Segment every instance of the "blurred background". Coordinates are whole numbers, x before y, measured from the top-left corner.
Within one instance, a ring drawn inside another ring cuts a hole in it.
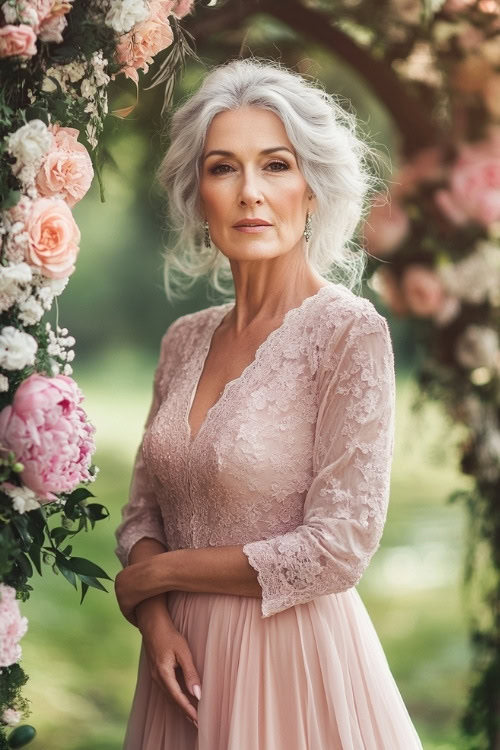
[[[114,531],[120,520],[120,509],[127,501],[133,458],[138,445],[151,398],[152,378],[162,334],[176,317],[220,301],[206,286],[197,287],[190,298],[171,307],[163,294],[161,249],[167,238],[164,227],[166,207],[153,185],[153,175],[165,147],[162,118],[163,88],[141,92],[138,106],[126,120],[109,116],[105,141],[113,160],[104,167],[105,203],[100,200],[98,181],[73,211],[82,233],[80,256],[68,286],[51,313],[51,323],[66,326],[76,339],[74,377],[86,396],[83,405],[96,428],[98,479],[90,488],[110,512],[110,518],[98,524],[92,533],[77,536],[74,553],[92,559],[114,577],[121,566],[114,554]],[[395,349],[397,373],[397,429],[389,512],[382,543],[358,588],[379,635],[395,679],[426,750],[453,750],[459,747],[457,720],[464,701],[469,655],[461,595],[465,526],[463,508],[446,500],[452,490],[468,487],[469,478],[458,473],[455,446],[461,437],[437,405],[430,404],[417,414],[412,407],[418,393],[413,376],[417,356],[412,331],[405,320],[393,317],[368,287],[363,292],[389,320]],[[22,641],[23,666],[30,678],[24,690],[34,709],[28,721],[38,728],[33,750],[120,750],[135,686],[141,634],[123,619],[115,602],[112,582],[105,582],[108,593],[90,589],[83,604],[66,579],[47,573],[21,611],[29,618],[29,631]],[[363,126],[392,159],[398,148],[398,134],[383,106],[352,69],[335,56],[269,16],[256,14],[245,25],[195,36],[201,64],[190,59],[176,86],[173,105],[197,87],[207,68],[243,51],[280,60],[302,72],[317,77],[329,91],[347,97]],[[117,80],[111,88],[111,108],[126,106],[135,98],[131,81]]]

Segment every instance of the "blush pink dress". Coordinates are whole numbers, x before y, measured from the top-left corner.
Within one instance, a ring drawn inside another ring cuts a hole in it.
[[[392,674],[376,632],[356,587],[379,545],[387,513],[394,438],[395,382],[393,347],[387,322],[370,302],[339,284],[329,283],[286,314],[282,324],[269,335],[240,376],[229,382],[194,437],[187,420],[214,331],[234,305],[233,301],[179,317],[162,337],[152,403],[134,465],[129,499],[116,532],[118,558],[125,567],[131,547],[143,536],[159,540],[167,550],[240,544],[257,574],[263,597],[173,591],[166,594],[173,623],[188,641],[201,681],[202,699],[189,698],[198,709],[199,730],[188,721],[152,680],[145,651],[141,644],[137,683],[123,749],[127,750],[422,750],[422,746]]]

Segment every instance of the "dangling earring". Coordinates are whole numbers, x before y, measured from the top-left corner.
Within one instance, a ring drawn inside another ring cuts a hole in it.
[[[311,215],[309,211],[307,211],[306,217],[306,221],[303,233],[307,243],[309,242],[312,232],[312,226]]]
[[[205,247],[210,248],[211,248],[211,239],[210,235],[209,230],[208,220],[205,219],[204,224],[204,241]]]

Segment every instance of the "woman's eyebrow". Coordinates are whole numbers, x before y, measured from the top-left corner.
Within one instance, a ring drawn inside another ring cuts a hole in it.
[[[235,155],[233,152],[225,150],[218,149],[216,150],[212,150],[203,156],[203,161],[207,159],[210,155],[220,155],[224,156],[231,157]],[[294,155],[292,151],[288,147],[284,146],[280,146],[276,147],[272,147],[264,149],[259,154],[267,154],[278,151],[285,150]]]

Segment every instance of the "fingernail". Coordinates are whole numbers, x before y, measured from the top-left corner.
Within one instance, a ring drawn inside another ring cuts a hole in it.
[[[202,699],[201,698],[201,689],[199,685],[198,684],[194,684],[196,685],[193,685],[193,691],[198,700]]]

